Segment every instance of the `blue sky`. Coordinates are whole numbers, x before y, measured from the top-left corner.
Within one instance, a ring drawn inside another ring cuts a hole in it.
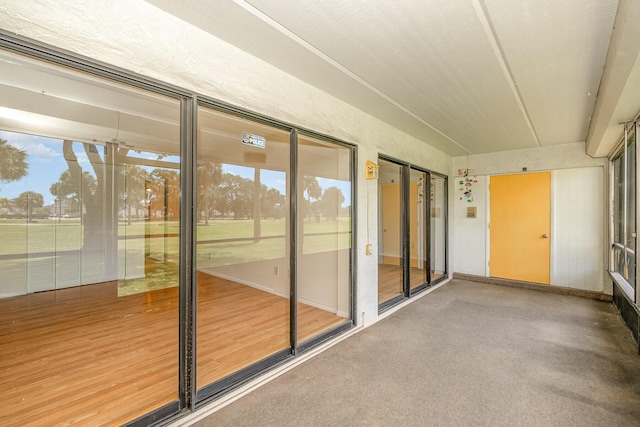
[[[19,181],[8,183],[0,182],[0,198],[12,199],[18,197],[22,192],[33,191],[43,195],[45,206],[52,204],[55,198],[49,191],[52,184],[57,181],[62,173],[68,169],[67,164],[62,154],[62,141],[57,139],[10,132],[0,130],[0,139],[8,140],[8,144],[23,150],[27,151],[28,175]],[[286,177],[284,172],[267,170],[261,170],[261,182],[268,187],[276,189],[285,195],[286,183]],[[318,178],[319,185],[324,189],[334,186],[340,188],[345,198],[344,206],[348,206],[350,197],[350,186],[348,182],[322,178]],[[254,174],[253,168],[225,164],[222,171],[230,173],[253,180]],[[74,151],[83,170],[94,174],[83,148],[75,142]],[[129,156],[156,159],[157,155],[150,153],[140,153],[130,152]],[[175,155],[162,159],[169,162],[179,162],[179,158]]]

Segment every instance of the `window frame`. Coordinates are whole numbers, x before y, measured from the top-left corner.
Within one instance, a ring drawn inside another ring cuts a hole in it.
[[[609,251],[609,273],[614,281],[631,301],[637,303],[638,299],[637,266],[638,240],[636,236],[637,231],[639,186],[637,184],[638,149],[637,136],[640,129],[640,124],[637,119],[635,121],[624,123],[624,136],[609,159],[610,200]],[[632,275],[627,273],[627,277],[619,271],[617,260],[620,255],[633,257]],[[631,194],[629,181],[630,163],[633,168],[633,194]],[[618,177],[623,177],[624,182],[620,184],[616,181]],[[620,195],[625,198],[620,206]],[[628,229],[631,224],[635,226],[635,230]],[[631,223],[629,216],[633,216],[633,223]],[[620,224],[622,232],[619,236]],[[629,280],[631,276],[633,280]]]
[[[256,374],[279,366],[276,362],[266,361],[253,371],[237,371],[238,376],[224,385],[219,392],[199,396],[195,381],[196,267],[194,255],[196,251],[195,227],[197,223],[197,211],[192,209],[197,199],[197,188],[195,168],[197,160],[198,108],[202,106],[218,111],[289,131],[292,150],[290,162],[292,167],[296,161],[297,135],[304,135],[351,150],[350,170],[351,190],[351,247],[349,281],[349,319],[342,324],[298,345],[293,335],[296,331],[292,328],[292,357],[301,354],[354,327],[357,321],[356,310],[357,243],[358,181],[358,146],[315,131],[272,118],[216,99],[205,95],[145,76],[21,36],[0,29],[0,49],[58,67],[62,67],[176,99],[180,104],[180,192],[179,325],[178,351],[179,367],[178,400],[129,421],[126,425],[144,425],[171,421],[186,411],[194,411],[212,399],[234,389]],[[291,213],[294,217],[298,210],[295,199],[296,191],[296,180],[292,178]],[[293,248],[297,231],[293,220],[291,237]],[[293,292],[291,305],[295,305],[295,292]],[[296,320],[292,312],[292,323]],[[296,175],[298,166],[294,168]],[[295,263],[293,256],[291,263]]]

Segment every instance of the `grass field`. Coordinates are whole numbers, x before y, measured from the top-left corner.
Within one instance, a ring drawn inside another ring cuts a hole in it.
[[[0,283],[13,280],[21,282],[26,281],[27,261],[45,264],[54,261],[59,264],[65,262],[65,251],[81,251],[83,244],[83,227],[79,219],[47,220],[29,223],[18,220],[0,220],[0,273],[3,277]],[[137,264],[144,277],[128,280],[122,280],[120,286],[123,295],[178,285],[179,237],[179,222],[142,222],[129,223],[119,222],[117,231],[120,262]],[[258,260],[282,258],[286,255],[289,242],[287,238],[287,225],[284,219],[261,221],[261,240],[253,242],[253,220],[225,220],[210,220],[209,225],[197,224],[196,229],[197,248],[196,255],[198,268],[245,263]],[[345,219],[303,222],[302,239],[303,254],[318,252],[350,248],[350,221]],[[51,277],[52,283],[57,279]]]

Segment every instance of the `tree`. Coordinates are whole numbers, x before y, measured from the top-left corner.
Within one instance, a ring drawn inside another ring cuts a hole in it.
[[[211,161],[198,161],[197,174],[198,199],[200,206],[199,212],[204,216],[205,225],[209,225],[209,220],[212,208],[213,208],[218,185],[219,185],[222,179],[222,165],[219,163]]]
[[[274,220],[284,216],[285,196],[280,193],[277,189],[273,188],[268,188],[265,193],[264,197],[262,199],[265,205],[265,212],[272,213]]]
[[[332,186],[325,190],[320,201],[320,209],[328,219],[336,219],[339,215],[342,204],[345,200],[345,198],[340,189],[334,186]]]
[[[162,168],[155,168],[149,175],[149,179],[146,190],[146,201],[148,204],[150,217],[159,215],[167,220],[179,218],[180,208],[180,175],[177,170]]]
[[[143,205],[145,198],[145,183],[148,179],[149,175],[145,169],[133,164],[125,164],[120,172],[122,178],[119,182],[121,183],[120,194],[120,199],[124,204],[123,208],[126,213],[128,224],[132,224],[132,212],[136,213],[136,219],[139,219],[139,212]]]
[[[66,200],[68,209],[70,208],[72,214],[80,216],[82,211],[82,191],[83,186],[91,192],[96,190],[97,186],[96,178],[92,176],[89,172],[83,171],[81,175],[77,175],[77,172],[73,174],[69,168],[61,174],[59,180],[51,185],[49,190],[51,194],[55,196],[58,204],[60,206],[58,214],[62,215],[61,209]],[[69,209],[65,212],[69,214]]]
[[[220,192],[226,195],[225,207],[233,213],[234,219],[248,218],[252,213],[254,184],[253,181],[231,173],[225,173],[220,187]]]
[[[19,180],[27,175],[28,165],[26,161],[27,154],[26,152],[8,144],[8,141],[0,139],[0,182],[10,182]]]
[[[72,186],[68,187],[78,199],[79,212],[82,218],[83,231],[82,252],[92,255],[97,262],[100,253],[107,247],[103,260],[107,266],[113,265],[116,259],[117,243],[111,238],[113,231],[113,224],[110,220],[115,212],[105,212],[105,203],[109,200],[105,196],[109,184],[107,177],[105,163],[98,149],[94,144],[82,143],[83,148],[93,170],[94,174],[83,170],[73,149],[74,142],[70,140],[63,140],[63,155],[67,163],[69,175],[67,182]]]
[[[303,210],[304,215],[309,217],[309,221],[313,215],[314,211],[313,206],[313,199],[318,200],[322,195],[322,189],[317,181],[317,178],[313,176],[304,175],[302,179],[302,190],[306,196],[304,201]]]
[[[42,194],[31,191],[27,191],[20,194],[15,200],[16,206],[23,210],[27,212],[27,221],[30,222],[32,221],[32,214],[34,210],[42,208],[44,204],[44,199]]]

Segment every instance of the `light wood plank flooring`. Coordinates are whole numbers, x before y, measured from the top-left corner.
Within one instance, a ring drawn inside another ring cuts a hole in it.
[[[176,287],[124,297],[117,297],[117,282],[99,284],[33,294],[0,300],[0,426],[119,425],[178,399],[178,295]],[[200,387],[288,346],[288,300],[256,289],[206,275],[199,275],[198,316],[197,380]],[[299,340],[311,337],[345,320],[331,313],[299,303]]]
[[[403,293],[402,285],[403,275],[401,265],[383,264],[378,264],[378,303],[382,303],[391,299]],[[412,288],[425,283],[425,270],[419,269],[414,267],[410,267],[410,281]],[[431,276],[432,282],[444,276],[443,274],[432,271]]]

